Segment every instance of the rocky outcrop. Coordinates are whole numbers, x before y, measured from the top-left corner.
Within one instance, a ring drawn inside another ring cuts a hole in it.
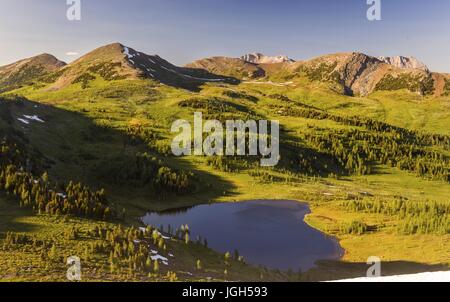
[[[391,57],[379,57],[378,59],[383,62],[391,65],[398,68],[403,69],[418,69],[426,72],[430,72],[427,66],[423,63],[417,59],[413,57],[395,56]]]
[[[291,62],[295,62],[295,61],[286,56],[267,56],[260,53],[250,53],[252,54],[247,54],[241,57],[242,60],[255,64],[270,64]]]
[[[383,64],[378,59],[361,53],[353,53],[345,62],[340,69],[341,78],[345,89],[346,94],[352,95],[356,94],[364,96],[372,92],[379,77],[377,75],[383,68]]]

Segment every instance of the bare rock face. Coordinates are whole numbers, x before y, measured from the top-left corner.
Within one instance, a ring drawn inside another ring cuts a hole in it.
[[[417,69],[429,72],[429,70],[427,66],[414,57],[394,56],[392,57],[379,57],[378,59],[386,63],[401,69]]]
[[[375,58],[361,53],[353,53],[344,63],[340,70],[341,77],[347,94],[351,95],[356,94],[364,96],[370,93],[375,86],[378,78],[376,75],[379,71],[382,63]]]
[[[267,56],[260,53],[250,53],[252,54],[247,54],[241,57],[241,59],[247,62],[255,64],[269,64],[280,63],[291,62],[295,62],[295,61],[286,56]]]

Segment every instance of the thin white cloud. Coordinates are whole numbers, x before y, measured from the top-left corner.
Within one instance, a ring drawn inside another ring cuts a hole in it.
[[[76,52],[68,51],[70,52],[66,52],[66,55],[69,56],[76,56],[80,53]]]

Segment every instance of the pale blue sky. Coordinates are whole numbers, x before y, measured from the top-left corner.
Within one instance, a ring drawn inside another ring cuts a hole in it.
[[[176,64],[180,65],[202,57],[216,55],[239,56],[248,52],[258,51],[271,55],[283,54],[300,60],[323,54],[344,51],[358,51],[373,55],[412,55],[425,62],[434,71],[450,72],[450,0],[382,0],[382,22],[369,22],[366,18],[367,5],[365,0],[200,0],[82,0],[82,22],[71,22],[66,19],[66,0],[0,0],[0,65],[45,52],[51,53],[68,63],[77,56],[67,56],[66,52],[76,52],[81,55],[101,45],[113,42],[119,42],[150,54],[157,54]]]

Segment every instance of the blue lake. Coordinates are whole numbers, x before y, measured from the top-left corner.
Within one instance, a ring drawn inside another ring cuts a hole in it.
[[[166,231],[169,224],[173,230],[185,224],[189,226],[191,240],[195,240],[199,236],[206,239],[210,248],[224,253],[228,251],[233,254],[233,250],[237,250],[247,263],[285,270],[291,269],[295,271],[301,270],[306,271],[314,266],[315,261],[328,259],[338,260],[344,252],[336,240],[307,225],[304,221],[305,215],[311,212],[306,204],[294,201],[266,200],[251,201],[234,203],[218,203],[197,206],[183,210],[158,213],[149,213],[143,219],[143,223],[159,227],[163,226]]]

